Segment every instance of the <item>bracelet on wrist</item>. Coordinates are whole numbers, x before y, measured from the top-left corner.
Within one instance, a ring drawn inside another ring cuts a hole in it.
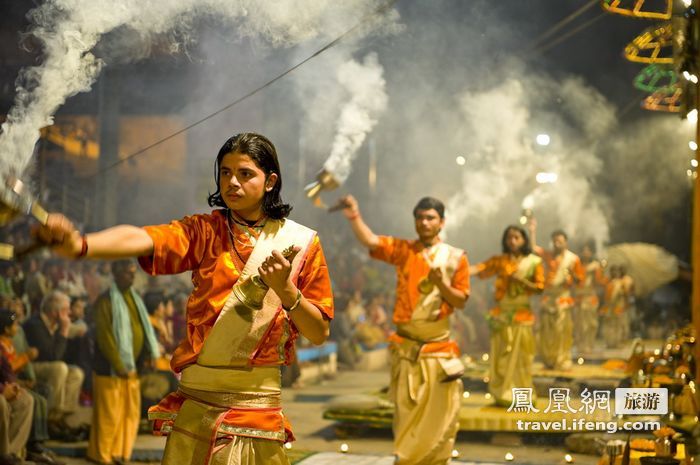
[[[86,235],[82,235],[81,238],[82,239],[81,250],[80,252],[77,256],[77,258],[82,258],[86,256],[88,251],[88,245]]]
[[[288,312],[292,311],[298,307],[301,301],[302,295],[301,291],[298,288],[296,298],[294,303],[291,307],[287,308],[283,305],[282,304],[282,308]]]

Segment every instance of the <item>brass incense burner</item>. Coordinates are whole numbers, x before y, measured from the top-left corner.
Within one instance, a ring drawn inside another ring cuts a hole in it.
[[[0,227],[8,224],[16,217],[20,215],[31,215],[42,224],[46,224],[48,217],[48,213],[34,198],[25,188],[24,183],[16,177],[10,175],[5,177],[5,182],[0,188]],[[14,246],[10,244],[0,243],[0,259],[9,260],[17,256]],[[44,244],[35,244],[21,252],[28,253]]]
[[[263,301],[269,289],[269,286],[267,286],[259,275],[253,275],[238,283],[233,287],[232,292],[241,303],[254,310],[260,310],[263,305]],[[289,246],[280,253],[288,260],[292,255],[294,250],[293,246]]]
[[[323,169],[316,175],[316,180],[305,187],[305,191],[308,198],[311,199],[315,206],[322,208],[326,208],[326,205],[320,200],[320,193],[323,191],[328,191],[333,190],[339,187],[340,183],[334,175],[325,169]]]
[[[426,277],[425,276],[418,284],[418,289],[421,294],[430,294],[433,290],[435,286],[436,285],[432,282]]]

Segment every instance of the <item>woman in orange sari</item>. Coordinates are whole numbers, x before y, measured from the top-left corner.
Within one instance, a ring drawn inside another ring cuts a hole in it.
[[[491,332],[489,391],[498,405],[507,406],[511,405],[513,397],[513,389],[533,389],[531,369],[536,349],[533,332],[534,316],[530,303],[530,296],[544,290],[544,273],[541,258],[533,254],[527,233],[522,227],[511,225],[504,231],[502,239],[502,254],[494,256],[483,262],[470,267],[470,274],[475,274],[483,279],[496,276],[495,291],[496,307],[490,311],[488,318]]]
[[[293,439],[289,424],[282,413],[280,402],[280,366],[288,364],[294,355],[294,342],[299,332],[316,345],[328,338],[329,321],[333,316],[333,303],[328,272],[322,248],[315,232],[288,219],[291,207],[282,202],[280,193],[282,180],[275,147],[266,137],[252,133],[242,133],[231,137],[221,148],[215,162],[216,192],[208,197],[209,205],[217,208],[209,214],[192,215],[165,225],[140,227],[123,225],[82,236],[63,215],[50,214],[47,226],[39,230],[40,237],[64,256],[99,258],[139,257],[140,265],[150,274],[173,274],[191,270],[194,289],[187,303],[187,333],[174,352],[171,362],[173,370],[181,374],[179,389],[149,411],[149,418],[156,420],[157,433],[169,435],[162,464],[228,464],[289,464],[282,444]]]

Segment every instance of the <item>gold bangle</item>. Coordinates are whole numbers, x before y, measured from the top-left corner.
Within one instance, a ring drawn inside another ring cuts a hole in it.
[[[295,301],[293,305],[289,308],[284,307],[282,304],[282,308],[288,312],[292,311],[298,307],[301,301],[302,295],[301,291],[297,288],[297,293]]]

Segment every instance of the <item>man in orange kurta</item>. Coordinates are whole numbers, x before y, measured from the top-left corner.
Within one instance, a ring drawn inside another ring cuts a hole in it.
[[[599,326],[598,315],[600,303],[599,298],[599,288],[605,288],[607,281],[604,275],[602,263],[595,259],[592,245],[587,244],[582,247],[580,256],[584,273],[584,278],[575,289],[576,306],[575,325],[577,329],[575,336],[575,341],[579,355],[587,357],[593,350]]]
[[[171,363],[174,372],[180,372],[187,366],[195,363],[202,347],[223,305],[245,264],[232,250],[225,211],[217,210],[208,215],[194,215],[166,225],[144,227],[155,243],[154,256],[140,258],[139,262],[148,274],[171,274],[192,270],[193,290],[187,304],[187,335],[174,352]],[[321,310],[330,320],[333,316],[333,300],[325,258],[319,239],[315,237],[308,250],[298,277],[298,286],[304,296]],[[279,312],[257,352],[250,362],[251,366],[279,366],[289,364],[294,356],[294,343],[299,333],[285,312]],[[248,430],[250,435],[273,438],[280,441],[287,441],[291,431],[279,408],[271,410],[232,409],[223,421],[225,425]],[[175,392],[151,410],[150,417],[154,419],[170,418],[185,399]],[[235,241],[250,241],[249,233],[259,237],[257,228],[235,228]],[[250,256],[252,248],[237,246],[244,261]],[[159,423],[159,427],[167,431],[172,425],[168,421]]]
[[[181,374],[179,389],[148,411],[158,431],[168,436],[162,464],[289,465],[282,443],[293,439],[280,405],[280,366],[290,362],[298,332],[317,345],[326,340],[333,309],[330,281],[323,252],[315,232],[287,218],[292,208],[281,199],[281,171],[275,147],[269,139],[257,133],[240,133],[229,138],[220,149],[215,162],[216,191],[208,199],[209,205],[217,208],[209,214],[194,215],[164,225],[141,227],[120,225],[83,236],[63,215],[50,214],[46,226],[39,229],[39,236],[63,256],[106,258],[137,256],[143,269],[153,275],[191,271],[194,288],[187,304],[187,335],[175,351],[171,363],[173,369]]]
[[[397,276],[396,299],[393,318],[397,331],[390,336],[391,370],[390,396],[395,406],[393,424],[395,465],[435,465],[449,463],[459,425],[458,418],[463,387],[460,377],[463,371],[456,342],[450,339],[449,317],[455,307],[463,307],[469,295],[469,266],[465,252],[440,241],[439,233],[444,224],[444,206],[435,198],[422,198],[414,209],[415,227],[419,237],[416,241],[375,235],[362,220],[356,200],[350,196],[341,200],[345,206],[344,213],[349,220],[358,240],[369,249],[372,257],[395,266]]]
[[[564,231],[558,230],[551,234],[553,249],[549,251],[538,246],[534,247],[535,252],[543,258],[546,270],[545,281],[545,289],[542,301],[539,338],[540,354],[546,367],[550,369],[567,370],[571,368],[571,351],[573,344],[573,326],[572,311],[574,307],[574,299],[572,295],[572,291],[575,285],[584,279],[585,273],[579,257],[568,249],[568,237]],[[533,245],[535,235],[533,230]]]

